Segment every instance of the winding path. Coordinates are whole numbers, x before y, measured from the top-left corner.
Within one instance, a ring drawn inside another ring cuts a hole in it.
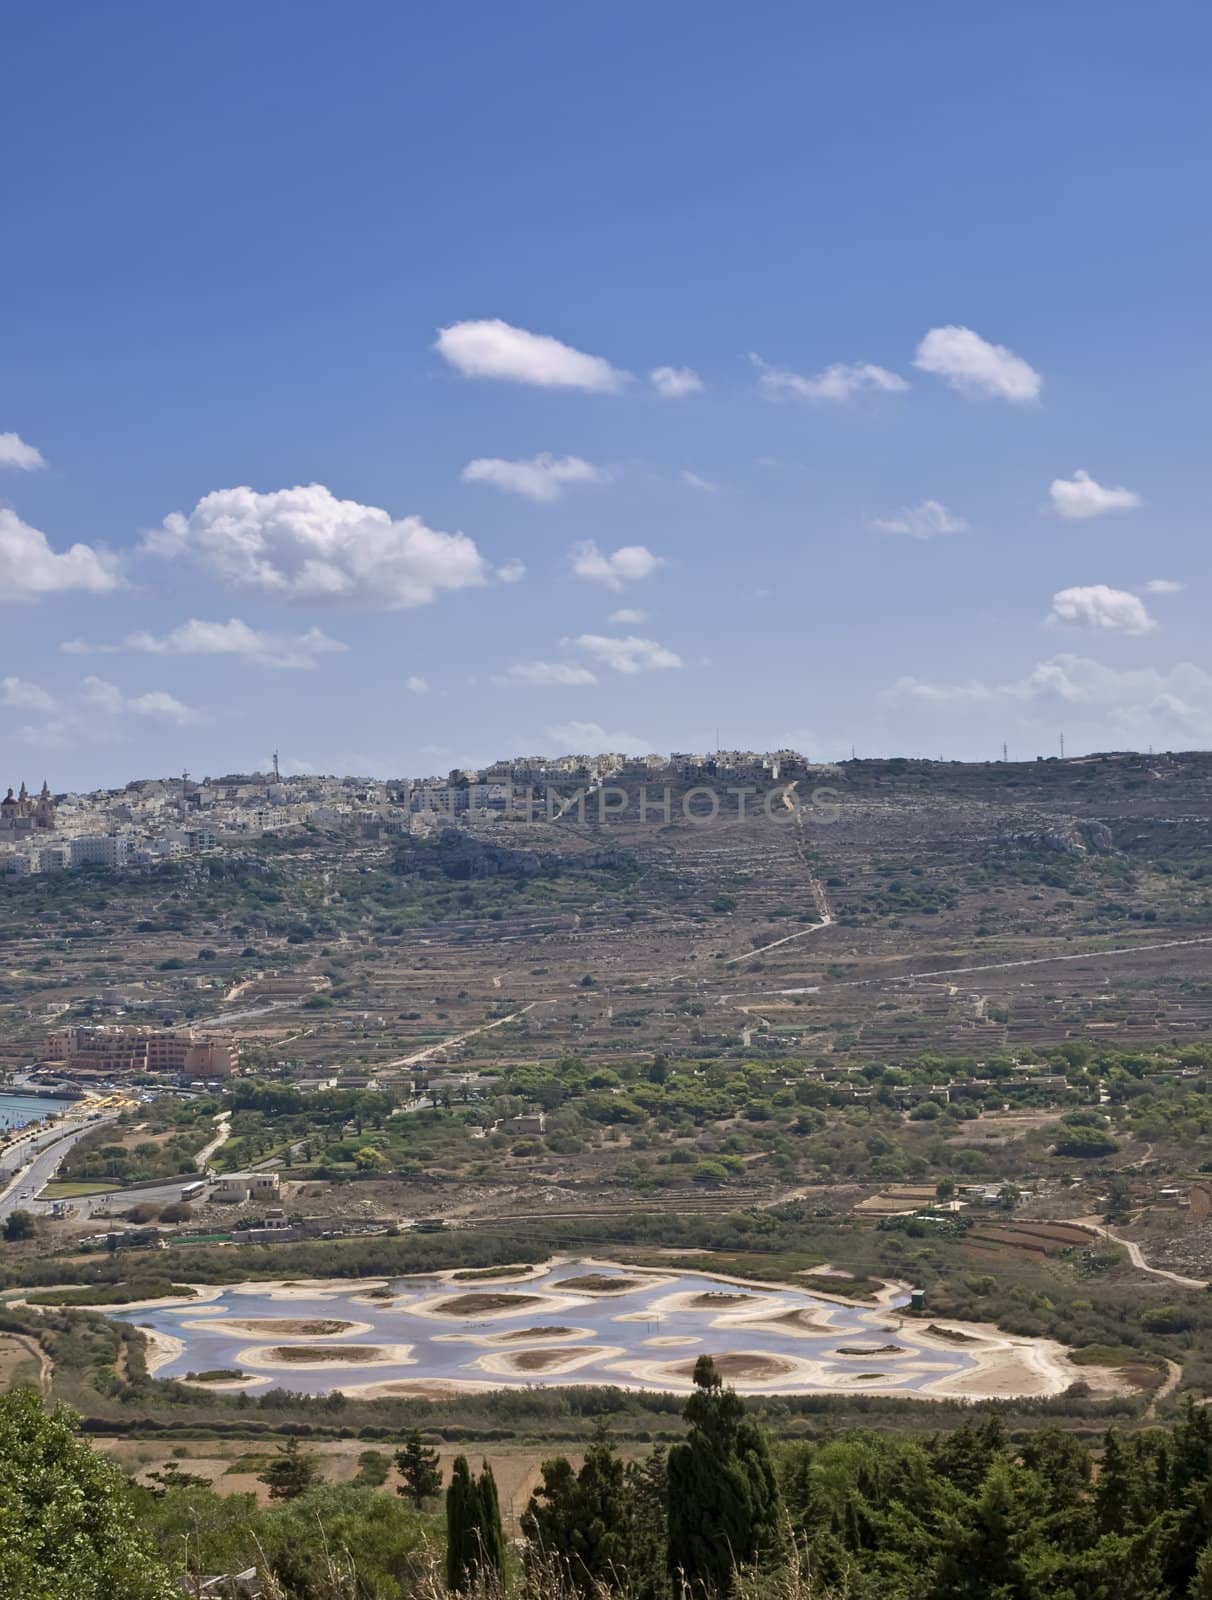
[[[1165,1279],[1185,1288],[1203,1290],[1209,1287],[1207,1280],[1197,1279],[1179,1274],[1171,1270],[1151,1266],[1145,1260],[1140,1246],[1134,1242],[1124,1238],[1108,1227],[1105,1231],[1108,1237],[1125,1248],[1133,1266],[1145,1273]]]
[[[195,1167],[200,1172],[204,1172],[211,1157],[227,1140],[231,1134],[231,1112],[221,1112],[215,1119],[218,1130],[214,1138],[195,1154]]]

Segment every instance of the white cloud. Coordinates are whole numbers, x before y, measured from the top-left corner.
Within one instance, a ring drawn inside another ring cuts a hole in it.
[[[601,484],[609,480],[609,473],[576,456],[558,458],[546,452],[527,460],[512,461],[498,458],[481,458],[471,461],[461,472],[462,481],[488,483],[506,492],[517,494],[539,502],[549,503],[558,500],[566,484],[585,483]]]
[[[146,632],[133,633],[124,640],[128,649],[158,655],[201,656],[232,655],[256,666],[284,669],[306,669],[315,667],[318,655],[345,652],[349,647],[314,627],[299,635],[285,636],[254,629],[239,619],[233,618],[224,623],[190,619],[164,635],[156,636]],[[74,648],[68,653],[86,653]],[[72,641],[74,647],[82,641]]]
[[[650,576],[666,564],[664,558],[658,557],[644,546],[624,546],[609,554],[603,553],[593,541],[583,541],[572,547],[570,553],[574,574],[589,581],[599,582],[616,591],[620,590],[626,582],[641,580]]]
[[[523,683],[535,686],[582,686],[596,684],[596,675],[586,667],[573,663],[534,661],[512,664],[505,675],[498,676],[495,681]]]
[[[1078,469],[1071,480],[1056,479],[1051,483],[1049,492],[1053,508],[1058,515],[1067,520],[1084,520],[1113,511],[1135,509],[1143,504],[1142,496],[1124,487],[1105,487],[1093,479],[1088,472]]]
[[[750,360],[760,373],[759,385],[764,392],[777,396],[789,395],[810,400],[847,401],[861,391],[905,392],[910,385],[897,374],[872,363],[834,363],[815,376],[806,377],[791,371],[771,366],[756,354],[751,353]]]
[[[511,559],[497,567],[495,574],[500,581],[509,584],[520,582],[525,576],[526,568],[522,561],[515,559]]]
[[[548,746],[556,755],[618,753],[637,755],[648,753],[652,747],[648,742],[628,732],[608,731],[596,722],[573,721],[566,723],[549,726],[544,730]]]
[[[464,321],[441,329],[435,346],[440,355],[464,376],[507,380],[544,387],[571,388],[597,392],[617,392],[628,380],[629,374],[616,369],[606,360],[577,350],[556,339],[517,328],[499,319]]]
[[[60,642],[59,649],[61,653],[74,656],[84,656],[98,654],[112,654],[120,652],[121,646],[114,644],[91,643],[83,638],[78,637]]]
[[[25,441],[15,432],[0,433],[0,470],[7,469],[26,471],[42,469],[47,465],[45,459],[39,450]]]
[[[430,685],[427,679],[418,675],[411,675],[405,681],[405,687],[408,692],[416,694],[425,694],[430,692]]]
[[[975,680],[964,683],[934,683],[903,675],[891,688],[882,691],[879,698],[885,705],[896,706],[911,702],[939,705],[950,704],[976,704],[988,702],[995,697],[995,690]]]
[[[1153,631],[1157,625],[1138,596],[1101,584],[1072,587],[1058,592],[1053,596],[1052,610],[1047,620],[1051,623],[1067,624],[1140,635]]]
[[[608,620],[613,624],[634,626],[643,624],[648,619],[648,614],[643,610],[632,608],[622,608],[611,613]]]
[[[117,686],[93,675],[83,679],[80,689],[80,698],[84,704],[90,708],[108,715],[116,716],[121,714],[124,709],[124,696]]]
[[[1148,667],[1118,670],[1081,656],[1063,653],[1037,664],[1021,679],[1000,685],[971,682],[964,684],[929,683],[906,677],[880,697],[888,705],[903,706],[909,703],[973,708],[999,704],[1008,710],[1037,712],[1050,736],[1059,712],[1064,709],[1067,729],[1078,723],[1097,747],[1108,748],[1108,741],[1127,741],[1139,748],[1148,743],[1172,743],[1177,747],[1203,746],[1212,741],[1212,673],[1188,661],[1169,668]]]
[[[651,370],[649,375],[652,385],[663,398],[678,399],[703,390],[704,386],[702,379],[693,369],[661,366]]]
[[[201,713],[164,691],[149,691],[137,696],[126,699],[122,709],[132,714],[171,722],[179,726],[185,726],[201,720]]]
[[[42,532],[25,523],[11,510],[0,507],[0,600],[28,600],[44,594],[72,591],[103,593],[122,587],[115,560],[109,555],[83,543],[77,543],[64,552],[55,552]]]
[[[1042,376],[1023,359],[1004,346],[992,344],[967,327],[950,325],[931,329],[917,347],[914,364],[918,369],[941,377],[953,388],[966,393],[980,392],[1022,404],[1037,401],[1043,382]]]
[[[680,475],[682,482],[687,486],[698,491],[713,494],[717,492],[718,486],[710,480],[690,470],[683,470]]]
[[[144,542],[144,549],[166,557],[187,556],[232,587],[257,591],[286,602],[341,603],[372,609],[410,608],[432,603],[440,593],[485,583],[489,571],[474,542],[467,535],[431,530],[415,515],[395,520],[386,510],[336,498],[324,485],[314,484],[261,494],[246,486],[211,492],[187,515],[173,513]]]
[[[129,697],[115,685],[105,680],[91,676],[83,680],[80,689],[80,701],[88,709],[113,717],[130,714],[168,721],[183,726],[202,720],[202,713],[184,704],[167,692],[156,690]]]
[[[1184,592],[1186,585],[1178,581],[1160,578],[1155,578],[1148,581],[1145,587],[1148,593],[1160,595],[1169,595]]]
[[[634,636],[614,637],[583,633],[572,642],[597,662],[613,671],[629,675],[649,671],[681,668],[681,657],[657,642]]]
[[[889,534],[905,535],[920,540],[927,540],[944,535],[964,533],[970,530],[968,522],[950,511],[944,504],[937,500],[928,499],[915,506],[903,508],[898,516],[890,518],[876,518],[871,521],[872,529]]]
[[[205,720],[203,713],[162,690],[152,690],[129,696],[109,681],[91,675],[82,680],[71,699],[59,702],[35,685],[24,685],[10,703],[46,713],[50,720],[38,725],[27,725],[18,730],[18,736],[27,743],[54,748],[72,748],[84,744],[103,744],[121,737],[121,722],[130,717],[170,723],[181,728]]]
[[[41,686],[14,676],[7,676],[0,680],[0,704],[10,708],[49,713],[55,710],[56,702],[53,696]]]

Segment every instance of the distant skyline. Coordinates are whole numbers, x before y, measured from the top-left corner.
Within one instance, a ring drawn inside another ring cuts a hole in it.
[[[618,5],[600,16],[544,3],[508,12],[366,4],[351,16],[314,4],[44,8],[16,0],[5,27],[6,249],[0,256],[0,782],[85,790],[142,776],[265,769],[277,747],[284,771],[413,776],[523,753],[713,750],[793,746],[815,760],[894,755],[987,759],[1122,749],[1212,746],[1207,519],[1209,135],[1202,83],[1212,29],[1206,6],[866,7]]]

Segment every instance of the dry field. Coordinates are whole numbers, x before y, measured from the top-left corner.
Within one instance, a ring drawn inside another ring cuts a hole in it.
[[[207,1478],[218,1492],[227,1494],[252,1493],[261,1505],[269,1504],[268,1488],[259,1481],[255,1470],[231,1472],[232,1465],[262,1453],[268,1458],[274,1447],[247,1441],[222,1442],[203,1441],[165,1447],[142,1441],[111,1437],[95,1439],[95,1445],[137,1478],[175,1463],[183,1472]],[[474,1451],[477,1464],[482,1457],[492,1466],[509,1532],[514,1532],[530,1496],[540,1480],[543,1460],[564,1453],[578,1468],[583,1458],[579,1452],[553,1448],[546,1452],[491,1449]],[[317,1456],[322,1480],[347,1484],[358,1474],[358,1454],[371,1447],[390,1457],[394,1447],[387,1442],[369,1446],[363,1441],[320,1441],[306,1448]],[[447,1481],[458,1449],[439,1449],[442,1472]],[[400,1481],[393,1468],[382,1490],[393,1494]],[[639,1453],[625,1448],[620,1452],[626,1457]]]

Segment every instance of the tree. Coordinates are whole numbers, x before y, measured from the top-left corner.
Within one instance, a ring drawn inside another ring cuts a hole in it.
[[[504,1564],[505,1544],[495,1480],[486,1462],[478,1480],[472,1472],[466,1458],[460,1455],[454,1461],[446,1498],[447,1543],[446,1567],[447,1587],[454,1593],[464,1593],[484,1577],[499,1576]]]
[[[369,1448],[358,1455],[359,1469],[353,1481],[357,1486],[375,1488],[385,1483],[390,1472],[391,1459],[383,1453]]]
[[[359,1600],[385,1600],[414,1592],[405,1578],[417,1561],[427,1532],[422,1521],[400,1500],[375,1489],[348,1484],[318,1483],[304,1495],[277,1503],[256,1517],[254,1528],[274,1576],[291,1600],[320,1600],[320,1596],[357,1596]],[[338,1580],[330,1588],[326,1569],[334,1569]]]
[[[259,1476],[259,1481],[268,1485],[271,1499],[275,1500],[296,1498],[310,1488],[317,1478],[317,1467],[314,1457],[301,1451],[298,1438],[292,1437],[285,1447],[280,1447],[276,1456]]]
[[[936,1198],[941,1201],[949,1201],[954,1197],[956,1185],[954,1179],[949,1176],[943,1176],[936,1185]]]
[[[634,1552],[634,1500],[629,1491],[624,1465],[601,1434],[588,1449],[581,1470],[575,1473],[567,1459],[562,1457],[543,1463],[541,1484],[530,1499],[522,1529],[544,1559],[555,1557],[566,1571],[569,1582],[578,1594],[597,1595],[599,1584],[610,1588],[631,1576]]]
[[[932,1600],[1035,1600],[1038,1591],[1033,1582],[1033,1567],[1046,1553],[1040,1525],[1044,1499],[1037,1479],[1028,1471],[1015,1472],[1003,1456],[992,1463],[979,1494],[958,1518],[953,1518],[940,1529],[941,1549]]]
[[[403,1446],[395,1455],[395,1463],[403,1482],[396,1491],[401,1495],[410,1498],[417,1510],[422,1509],[424,1501],[440,1492],[442,1484],[438,1453],[424,1445],[419,1432],[414,1430],[406,1436]]]
[[[478,1486],[480,1546],[483,1572],[499,1578],[503,1572],[505,1561],[505,1541],[500,1512],[499,1497],[492,1468],[483,1460]]]
[[[472,1581],[478,1552],[475,1538],[477,1502],[473,1478],[466,1457],[458,1456],[453,1463],[451,1480],[446,1493],[446,1524],[447,1532],[446,1575],[447,1587],[456,1594],[465,1591]]]
[[[0,1398],[0,1595],[28,1600],[170,1600],[178,1593],[165,1566],[157,1559],[136,1521],[132,1493],[116,1470],[74,1435],[74,1416],[61,1409],[48,1413],[33,1390],[21,1389]]]
[[[4,1236],[7,1242],[18,1242],[32,1238],[35,1233],[35,1217],[27,1210],[14,1210],[7,1218],[4,1230]]]
[[[732,1388],[725,1388],[710,1356],[701,1356],[696,1363],[693,1376],[696,1389],[682,1413],[691,1426],[688,1438],[674,1446],[669,1455],[669,1514],[668,1563],[675,1585],[681,1580],[692,1595],[729,1594],[736,1569],[762,1562],[778,1550],[781,1503],[774,1468],[764,1434],[745,1414],[743,1405]]]

